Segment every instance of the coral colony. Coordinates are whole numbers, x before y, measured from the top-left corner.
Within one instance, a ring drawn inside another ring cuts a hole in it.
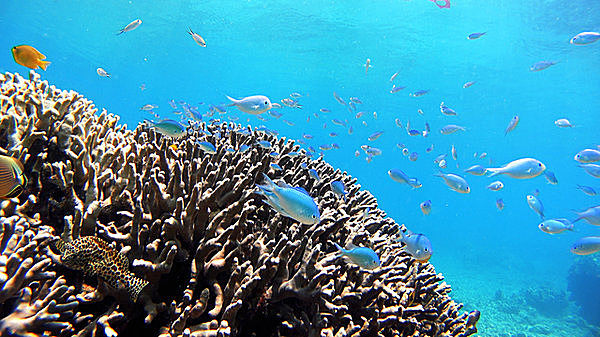
[[[97,111],[92,102],[75,92],[56,89],[31,71],[28,80],[16,74],[0,74],[0,154],[21,160],[29,183],[18,197],[0,201],[0,335],[5,336],[244,336],[465,336],[475,334],[480,312],[460,312],[462,305],[449,298],[450,288],[430,263],[419,263],[403,249],[397,238],[398,230],[406,230],[377,207],[377,200],[351,177],[323,161],[289,153],[300,150],[293,141],[278,138],[233,123],[205,124],[188,128],[184,137],[173,139],[143,125],[131,130],[119,124],[117,116]],[[321,215],[319,224],[305,225],[274,211],[255,190],[264,173],[274,180],[302,187],[315,199]],[[373,270],[364,269],[339,256],[334,243],[347,247],[352,244],[373,249],[381,259],[381,265]],[[342,181],[346,187],[346,200],[336,197],[329,186],[332,181]],[[214,155],[201,150],[196,142],[211,142],[216,148]],[[272,149],[264,149],[256,144],[262,139],[271,142]],[[321,180],[312,179],[307,169],[315,169]],[[282,170],[274,170],[270,164],[277,163]],[[237,151],[242,146],[250,147],[248,151]]]

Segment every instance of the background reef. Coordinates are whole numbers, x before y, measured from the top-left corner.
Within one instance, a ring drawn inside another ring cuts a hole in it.
[[[29,183],[24,193],[15,199],[2,201],[0,215],[1,232],[0,241],[0,334],[69,336],[334,336],[467,336],[476,332],[479,311],[460,312],[462,305],[449,298],[450,287],[429,263],[418,263],[402,249],[395,237],[403,228],[378,208],[376,199],[350,176],[322,161],[289,154],[300,149],[294,142],[230,123],[191,126],[186,136],[176,140],[141,126],[131,131],[105,111],[98,113],[92,102],[75,92],[56,89],[31,71],[28,80],[16,74],[0,74],[0,152],[22,160]],[[321,223],[309,227],[273,212],[254,191],[263,174],[306,189],[317,201],[321,214]],[[80,257],[85,263],[115,268],[148,281],[134,303],[124,282],[109,283],[93,269],[80,271],[65,266],[59,242],[76,245],[89,235],[101,239],[92,256]],[[339,258],[332,242],[371,247],[381,256],[382,267],[368,272]],[[347,201],[338,199],[329,188],[330,181],[342,180],[347,188]],[[200,150],[196,140],[213,142],[218,151],[211,155]],[[317,170],[321,180],[311,179],[301,163]],[[269,150],[256,145],[257,140],[268,140],[273,146]],[[237,151],[242,143],[251,147],[247,152]],[[275,161],[283,169],[277,172],[269,165]]]

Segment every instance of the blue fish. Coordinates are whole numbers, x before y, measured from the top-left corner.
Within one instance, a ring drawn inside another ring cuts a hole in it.
[[[257,144],[261,147],[265,149],[267,149],[271,148],[271,143],[269,141],[263,140],[259,140],[261,141],[257,141]]]
[[[569,220],[562,218],[557,219],[551,219],[544,221],[537,226],[544,232],[550,234],[556,234],[561,233],[567,230],[573,231],[574,226]]]
[[[478,32],[470,34],[469,34],[467,38],[470,40],[472,40],[477,39],[486,34],[486,32]]]
[[[249,146],[245,144],[241,144],[243,145],[240,145],[239,150],[239,152],[243,153],[249,149]]]
[[[558,184],[558,181],[554,173],[548,170],[545,170],[544,173],[545,177],[547,180],[549,184],[553,184],[554,185]]]
[[[594,206],[596,207],[591,207],[581,212],[577,212],[575,213],[579,216],[573,221],[573,223],[578,221],[582,219],[586,221],[590,224],[593,225],[600,226],[600,206]]]
[[[158,122],[154,122],[149,120],[143,120],[148,126],[165,135],[177,138],[184,136],[186,132],[186,127],[182,124],[174,120],[169,119],[165,119]]]
[[[339,197],[343,198],[344,200],[345,202],[346,200],[346,196],[345,187],[342,181],[334,181],[330,183],[332,191]]]
[[[397,182],[406,184],[414,188],[418,188],[422,187],[422,185],[420,181],[416,178],[412,178],[410,177],[400,169],[391,169],[387,172],[391,179]]]
[[[445,103],[443,101],[440,105],[440,111],[445,115],[454,116],[458,114],[454,110],[449,107],[443,104]]]
[[[320,178],[316,170],[314,169],[309,169],[308,172],[310,176],[314,179],[318,181],[320,180]]]
[[[415,234],[408,230],[404,233],[400,232],[401,236],[398,240],[406,245],[402,249],[407,252],[420,263],[424,263],[428,261],[431,257],[433,253],[431,242],[429,240],[424,234]]]
[[[284,182],[280,185],[276,185],[268,176],[263,173],[266,185],[256,185],[259,189],[258,193],[262,195],[267,199],[263,201],[271,206],[276,211],[284,216],[289,217],[303,224],[316,224],[320,222],[320,215],[318,207],[313,198],[301,187],[291,187]]]
[[[431,200],[426,200],[420,204],[420,207],[424,215],[426,215],[430,214],[432,205],[431,202]]]
[[[570,41],[571,44],[578,45],[583,45],[592,43],[600,39],[600,33],[596,32],[582,32],[573,37]]]
[[[348,249],[344,249],[336,243],[334,243],[335,247],[339,250],[341,256],[347,257],[349,260],[363,268],[372,270],[380,266],[380,260],[376,252],[374,252],[371,248],[365,247],[352,247]]]
[[[406,86],[399,86],[393,85],[392,90],[391,88],[390,93],[395,93],[406,88]]]
[[[588,236],[577,240],[571,247],[571,252],[578,255],[587,255],[595,253],[600,251],[600,236]]]
[[[487,171],[488,170],[484,167],[480,165],[474,165],[465,170],[466,173],[469,173],[475,176],[480,176],[484,175]]]
[[[532,195],[527,195],[526,199],[528,204],[532,210],[533,210],[540,216],[542,220],[545,218],[544,213],[544,207],[542,203],[536,196]]]
[[[415,97],[419,97],[424,95],[428,93],[430,91],[428,90],[418,90],[420,91],[416,91],[410,94],[410,96]]]
[[[216,153],[216,149],[214,145],[212,143],[204,141],[196,141],[196,144],[204,151],[210,154],[214,154]]]
[[[558,63],[557,62],[551,61],[539,61],[532,65],[529,69],[530,71],[535,72],[543,70],[549,68],[549,67],[554,65]]]
[[[595,189],[593,187],[581,185],[578,184],[577,187],[579,189],[583,192],[588,195],[593,196],[597,195],[597,193]]]
[[[452,124],[444,126],[440,129],[440,133],[444,135],[448,135],[454,133],[458,131],[465,131],[466,129],[465,127],[457,125],[453,125]]]

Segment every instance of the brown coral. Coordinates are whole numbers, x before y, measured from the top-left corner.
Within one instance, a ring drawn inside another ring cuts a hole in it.
[[[403,252],[395,237],[399,226],[377,207],[376,199],[357,184],[355,179],[322,161],[295,154],[300,148],[291,141],[229,123],[203,125],[189,129],[189,136],[176,140],[139,125],[133,132],[118,124],[118,118],[103,111],[99,115],[91,102],[74,92],[57,90],[31,71],[30,80],[11,74],[0,75],[0,152],[21,159],[31,184],[19,198],[3,202],[0,216],[3,222],[30,221],[32,233],[58,233],[67,242],[91,236],[104,239],[130,262],[131,271],[149,282],[135,303],[94,277],[83,275],[60,266],[60,256],[44,246],[29,254],[29,264],[46,260],[37,271],[47,277],[47,283],[65,282],[56,298],[72,316],[58,315],[62,324],[40,327],[57,335],[77,334],[81,336],[123,335],[200,336],[407,336],[419,335],[466,336],[475,333],[479,312],[459,313],[461,307],[448,296],[450,289],[430,263],[420,264]],[[311,226],[302,225],[271,210],[253,190],[262,173],[306,189],[318,202],[322,222]],[[366,271],[339,259],[331,242],[369,246],[379,253],[383,266],[373,271]],[[3,306],[31,283],[14,265],[8,275],[17,281],[3,297]],[[339,179],[347,186],[347,201],[337,199],[328,184]],[[217,147],[215,155],[202,152],[195,140],[209,141]],[[301,162],[318,171],[321,181],[315,181],[300,166]],[[262,139],[270,141],[277,156],[255,144]],[[271,162],[278,162],[283,171],[269,171]],[[23,331],[38,332],[39,326],[27,325]],[[251,147],[247,152],[236,151],[243,143]],[[40,313],[49,305],[32,307]],[[366,208],[372,209],[364,220],[363,213]],[[12,322],[11,315],[2,319]]]

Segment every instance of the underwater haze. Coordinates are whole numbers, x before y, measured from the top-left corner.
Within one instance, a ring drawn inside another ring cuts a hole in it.
[[[10,49],[17,45],[32,45],[51,61],[46,71],[37,70],[43,78],[60,88],[76,90],[133,128],[145,119],[185,118],[180,112],[184,105],[202,113],[205,121],[215,118],[276,131],[279,136],[303,141],[333,166],[357,178],[359,184],[377,197],[380,206],[391,218],[430,239],[434,253],[430,261],[452,287],[451,297],[465,304],[465,309],[482,311],[478,326],[479,336],[600,336],[600,313],[575,300],[571,294],[585,285],[568,282],[573,264],[594,261],[600,276],[599,253],[583,256],[572,255],[569,248],[580,237],[600,235],[600,229],[582,220],[575,223],[574,230],[552,235],[540,231],[540,216],[529,207],[526,196],[535,194],[543,203],[546,218],[577,219],[575,213],[600,204],[600,197],[583,193],[577,186],[591,186],[600,193],[600,179],[585,172],[573,158],[581,149],[598,149],[600,134],[600,42],[577,46],[568,42],[578,33],[600,31],[600,2],[587,0],[527,1],[500,1],[450,0],[451,8],[441,8],[429,0],[336,1],[330,0],[291,1],[55,1],[4,1],[0,2],[0,71],[27,74],[30,70],[14,62]],[[543,175],[530,179],[515,179],[505,175],[493,177],[471,175],[463,171],[471,166],[498,167],[520,158],[536,158],[558,177],[558,184],[550,184]],[[257,117],[230,107],[211,116],[211,105],[223,106],[229,103],[226,94],[235,98],[261,94],[283,105]],[[459,174],[469,182],[470,194],[451,191],[440,177],[433,176],[439,172]],[[388,170],[396,168],[423,182],[419,189],[390,180]],[[294,93],[301,108],[288,107],[279,102]],[[446,136],[440,129],[451,123],[466,129]],[[143,20],[139,28],[117,35],[120,30],[135,19]],[[188,33],[189,28],[203,37],[207,47],[200,47]],[[378,148],[383,154],[369,158],[360,145]],[[556,63],[538,72],[529,69],[541,60]],[[428,122],[431,133],[409,136],[406,125],[421,132]],[[502,181],[505,188],[495,192],[485,187],[496,179]],[[566,117],[574,127],[559,128],[554,121]],[[431,199],[431,214],[425,215],[418,205]],[[520,116],[515,129],[504,134],[513,116]],[[419,155],[414,161],[402,153],[401,146]],[[458,115],[445,115],[439,110],[442,103]],[[446,169],[433,160],[445,153]],[[359,98],[355,111],[349,104],[349,96]],[[367,137],[380,130],[384,133],[372,142]],[[110,74],[110,78],[97,75],[99,66]],[[159,106],[150,112],[139,108],[148,104]],[[477,39],[468,39],[469,34],[486,32]],[[500,211],[495,203],[502,198],[505,208]],[[342,106],[334,97],[334,91],[347,104]],[[409,95],[420,90],[430,90],[422,96]],[[600,281],[589,285],[598,294]],[[391,94],[393,85],[407,87]],[[452,159],[451,146],[456,147],[457,159]],[[335,124],[332,119],[343,121],[346,126]]]

